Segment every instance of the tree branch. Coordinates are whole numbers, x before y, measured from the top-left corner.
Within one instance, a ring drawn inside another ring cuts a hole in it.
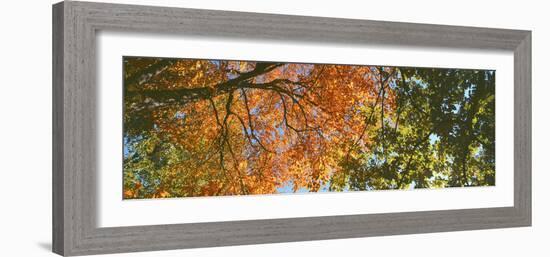
[[[155,63],[150,65],[142,70],[137,72],[133,75],[125,80],[126,90],[128,91],[137,90],[139,86],[144,84],[154,77],[158,75],[164,71],[170,66],[174,64],[176,60],[174,59],[162,59]]]

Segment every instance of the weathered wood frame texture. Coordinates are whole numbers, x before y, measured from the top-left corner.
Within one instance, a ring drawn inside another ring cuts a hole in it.
[[[62,255],[78,255],[251,244],[435,232],[531,226],[531,32],[527,31],[342,19],[159,7],[66,1],[53,5],[53,251]],[[510,207],[417,212],[238,221],[205,223],[103,228],[96,227],[96,109],[96,34],[99,30],[164,33],[185,35],[250,39],[342,43],[359,45],[368,44],[514,51],[514,206]]]

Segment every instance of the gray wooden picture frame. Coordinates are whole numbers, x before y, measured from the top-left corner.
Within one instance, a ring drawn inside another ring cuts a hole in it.
[[[375,236],[527,226],[531,226],[531,32],[527,31],[343,19],[204,10],[66,1],[53,5],[53,252],[63,255],[79,255],[252,244]],[[514,207],[509,207],[335,216],[182,224],[102,228],[96,226],[96,114],[96,34],[99,30],[162,33],[186,35],[248,39],[343,43],[356,45],[379,44],[406,46],[514,51]]]

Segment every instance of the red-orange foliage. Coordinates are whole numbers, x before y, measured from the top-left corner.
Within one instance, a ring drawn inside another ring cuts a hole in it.
[[[125,61],[125,119],[139,116],[143,120],[150,119],[151,127],[131,132],[131,125],[126,125],[129,132],[134,134],[153,133],[159,142],[167,143],[179,150],[178,159],[168,160],[159,177],[159,183],[149,197],[163,197],[193,195],[223,195],[272,193],[292,180],[294,190],[305,188],[311,191],[318,191],[329,179],[331,175],[341,172],[338,161],[357,154],[357,149],[368,147],[370,142],[369,131],[380,125],[372,123],[371,110],[382,107],[388,112],[395,112],[395,97],[392,90],[388,85],[393,78],[393,68],[378,68],[367,66],[264,63],[237,61],[181,60],[166,60],[151,58],[130,58]],[[135,198],[135,191],[140,190],[141,186],[125,188],[124,198]]]

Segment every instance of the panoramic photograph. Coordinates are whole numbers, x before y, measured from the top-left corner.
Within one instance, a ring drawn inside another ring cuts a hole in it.
[[[234,60],[195,59],[124,56],[123,61],[123,199],[137,199],[334,192],[430,189],[495,185],[495,70],[334,64],[274,62]]]

